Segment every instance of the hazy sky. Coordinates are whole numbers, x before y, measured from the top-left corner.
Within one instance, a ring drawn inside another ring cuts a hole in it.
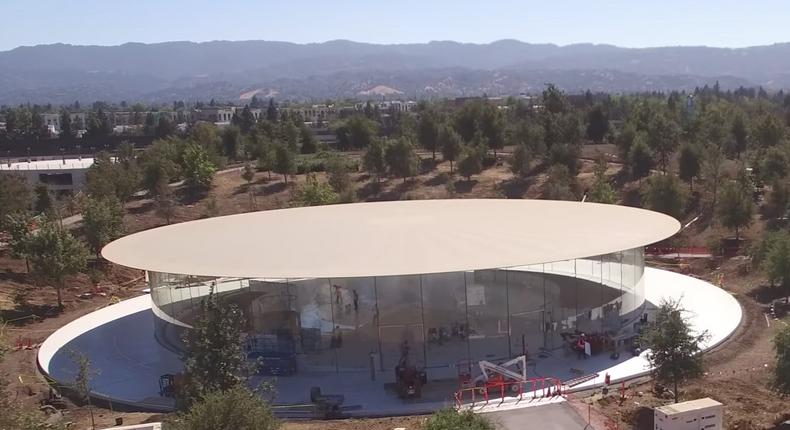
[[[562,45],[579,42],[606,43],[632,47],[678,45],[700,45],[738,47],[790,41],[790,0],[556,0],[552,1],[482,0],[302,0],[188,0],[1,0],[0,5],[0,51],[23,45],[56,43],[115,45],[131,41],[144,42],[266,39],[304,43],[340,39],[378,43],[401,43],[446,40],[482,43],[508,38],[531,42],[548,42]]]

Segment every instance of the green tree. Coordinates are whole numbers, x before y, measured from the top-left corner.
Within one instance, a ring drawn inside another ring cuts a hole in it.
[[[751,193],[746,184],[735,182],[729,182],[723,187],[717,209],[717,214],[722,224],[726,227],[735,231],[736,240],[740,239],[739,234],[739,229],[748,226],[753,222],[754,204]]]
[[[676,122],[662,114],[657,114],[652,117],[648,124],[647,133],[647,141],[648,145],[658,158],[658,162],[662,172],[666,172],[671,157],[678,145],[680,134],[680,129]]]
[[[43,214],[48,214],[54,210],[54,204],[50,194],[46,185],[42,184],[38,184],[34,189],[35,195],[36,196],[34,206],[36,213]]]
[[[328,177],[328,182],[334,191],[340,195],[348,194],[353,189],[352,179],[349,173],[348,165],[345,159],[338,155],[334,155],[326,160],[326,170]]]
[[[184,149],[182,156],[182,165],[185,184],[190,190],[196,190],[207,189],[211,186],[216,169],[216,166],[211,162],[208,152],[203,146],[189,142]]]
[[[553,84],[548,84],[547,87],[542,94],[543,105],[546,111],[553,114],[564,113],[568,108],[568,103],[565,94]]]
[[[731,153],[734,153],[739,160],[741,155],[748,147],[749,129],[745,117],[742,113],[738,112],[733,118],[731,128],[731,132],[733,137],[731,149]]]
[[[114,196],[109,198],[96,198],[90,197],[85,200],[82,210],[85,238],[90,248],[95,254],[97,258],[99,258],[101,250],[107,243],[122,236],[124,232],[123,219],[123,208],[118,200]]]
[[[32,194],[25,178],[21,175],[9,174],[0,174],[0,229],[5,228],[4,223],[6,222],[8,215],[28,211],[32,203]]]
[[[60,116],[60,130],[59,139],[68,141],[74,139],[76,136],[76,131],[74,126],[71,120],[71,115],[67,109],[62,109]]]
[[[769,113],[765,113],[753,123],[752,134],[757,144],[764,148],[766,148],[778,145],[782,140],[784,136],[784,128],[779,120],[773,115]]]
[[[109,153],[105,152],[101,152],[94,158],[94,162],[86,173],[86,192],[91,196],[95,198],[102,198],[107,199],[112,197],[117,199],[122,202],[127,202],[140,187],[140,176],[136,161],[133,157],[123,156],[125,157],[118,156],[116,160],[112,159]]]
[[[436,152],[439,146],[439,124],[436,116],[436,112],[427,108],[419,114],[419,119],[417,125],[417,140],[420,146],[425,149],[432,152],[432,157],[435,161],[436,156]]]
[[[298,186],[295,192],[294,199],[300,206],[315,206],[333,204],[338,202],[340,196],[333,189],[331,185],[319,181],[315,174],[311,173],[306,174],[305,183]]]
[[[155,129],[155,133],[156,137],[161,138],[165,138],[175,134],[177,130],[176,125],[168,116],[159,112],[157,124]]]
[[[233,160],[237,159],[241,148],[242,136],[242,130],[237,126],[231,125],[222,129],[221,136],[223,149],[223,153],[230,159]]]
[[[680,185],[676,177],[669,175],[654,175],[649,178],[643,191],[643,202],[647,208],[655,211],[664,213],[673,217],[678,218],[682,216],[685,205],[685,197],[684,190]]]
[[[279,424],[273,414],[269,405],[259,394],[244,387],[239,386],[221,391],[208,392],[200,399],[194,402],[189,409],[169,418],[166,422],[166,428],[174,430],[274,430],[279,428]]]
[[[295,153],[299,150],[300,132],[299,130],[293,122],[294,121],[284,121],[280,123],[280,132],[281,140],[288,146],[289,150]]]
[[[384,158],[389,171],[392,175],[403,178],[404,183],[407,177],[413,176],[417,174],[419,165],[419,158],[416,153],[414,146],[410,140],[402,137],[392,142],[385,147],[384,154]]]
[[[97,372],[92,367],[92,363],[87,355],[73,351],[69,351],[70,359],[77,365],[77,371],[72,384],[72,387],[77,395],[80,402],[84,402],[88,405],[91,421],[91,427],[95,429],[95,421],[90,394],[92,390],[91,381]]]
[[[717,203],[719,186],[724,177],[723,165],[725,161],[725,156],[720,146],[709,144],[704,147],[704,154],[702,168],[703,176],[705,180],[705,184],[712,197],[711,207],[716,209]]]
[[[386,172],[386,163],[384,157],[384,146],[379,139],[374,139],[367,149],[363,157],[363,166],[365,170],[375,178],[376,183],[378,183],[380,179]]]
[[[45,220],[33,236],[30,245],[30,258],[34,273],[43,280],[50,283],[57,291],[58,307],[63,308],[61,292],[65,277],[79,273],[86,265],[88,251],[83,243],[75,238],[64,228],[57,223],[50,220]]]
[[[302,126],[300,132],[301,147],[300,149],[302,154],[309,154],[317,152],[318,147],[315,135],[307,126]]]
[[[179,399],[182,405],[189,407],[211,393],[241,387],[247,380],[250,370],[244,348],[245,342],[242,330],[246,322],[242,312],[234,303],[223,303],[212,288],[209,294],[202,299],[192,329],[186,331],[183,338],[185,371],[186,382]]]
[[[8,235],[8,245],[11,251],[13,257],[24,259],[27,271],[30,272],[30,267],[29,262],[32,239],[32,219],[27,211],[21,211],[15,213],[9,214],[5,216],[4,230]]]
[[[278,110],[272,98],[270,98],[266,112],[266,117],[267,121],[274,123],[278,122]]]
[[[462,148],[462,143],[460,135],[457,133],[449,126],[446,125],[441,127],[438,137],[439,139],[443,159],[450,162],[450,172],[453,173],[453,163],[460,155]]]
[[[282,143],[275,145],[274,150],[273,168],[274,172],[283,175],[284,183],[288,184],[288,176],[294,174],[296,171],[296,162],[294,153],[290,149],[289,147]]]
[[[641,184],[641,179],[649,175],[654,162],[652,152],[646,142],[642,133],[638,133],[629,150],[628,156],[628,160],[631,176],[634,179],[638,179]]]
[[[777,147],[769,147],[765,152],[759,164],[759,173],[762,180],[768,182],[785,178],[788,173],[788,160],[784,149]]]
[[[790,296],[790,236],[785,232],[781,232],[767,237],[765,241],[765,247],[764,256],[761,260],[761,266],[771,285],[781,287],[785,292],[786,296]]]
[[[334,131],[337,137],[337,143],[338,149],[345,151],[349,150],[366,148],[375,139],[378,134],[378,123],[363,116],[359,115],[355,115],[334,125]]]
[[[606,171],[608,166],[604,158],[596,163],[594,174],[594,181],[587,196],[590,201],[599,203],[610,204],[616,203],[617,199],[617,194],[614,188],[611,184],[606,176]]]
[[[576,200],[577,198],[574,190],[576,187],[576,180],[565,165],[553,165],[548,171],[548,175],[542,194],[542,198],[553,200]]]
[[[471,176],[482,172],[482,156],[480,148],[466,145],[461,152],[460,160],[458,162],[458,171],[460,175],[466,177],[467,181],[471,180]]]
[[[678,385],[690,379],[702,376],[704,372],[704,366],[701,353],[703,344],[708,337],[707,331],[697,334],[693,332],[688,321],[683,315],[684,311],[677,301],[663,301],[658,310],[654,322],[643,333],[641,337],[642,344],[651,349],[647,357],[652,369],[653,377],[660,383],[673,384],[674,400],[676,404],[679,398]]]
[[[693,180],[700,174],[702,160],[701,159],[701,153],[697,145],[688,143],[682,146],[679,155],[678,163],[679,165],[679,176],[681,179],[689,184],[691,190],[693,190]]]
[[[530,152],[526,144],[517,144],[509,161],[510,163],[510,169],[514,175],[521,177],[527,177],[530,171]]]
[[[424,430],[494,430],[496,426],[481,414],[476,414],[470,410],[458,411],[454,409],[443,409],[434,413],[428,418],[423,427]]]
[[[589,112],[587,118],[587,137],[597,143],[601,143],[609,130],[609,121],[608,116],[601,105],[595,105]]]
[[[152,193],[154,197],[154,206],[156,214],[165,220],[166,224],[170,224],[175,212],[176,203],[174,198],[172,189],[167,181],[166,177],[161,177],[155,186]]]
[[[772,382],[772,387],[784,395],[790,394],[790,326],[784,326],[777,331],[773,338],[773,344],[776,356],[776,364],[774,368]]]

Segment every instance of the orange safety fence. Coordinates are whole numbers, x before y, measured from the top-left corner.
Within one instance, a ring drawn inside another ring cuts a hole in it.
[[[532,400],[540,398],[550,398],[562,395],[562,383],[559,379],[551,377],[533,378],[526,381],[490,382],[483,386],[479,386],[462,388],[454,393],[454,396],[457,408],[461,408],[464,403],[465,393],[469,392],[472,406],[476,405],[478,401],[478,394],[486,405],[493,395],[499,398],[501,403],[507,397],[518,397],[519,401],[523,400],[525,393],[532,393]]]

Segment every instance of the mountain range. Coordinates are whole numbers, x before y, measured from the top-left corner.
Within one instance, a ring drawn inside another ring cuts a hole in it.
[[[481,95],[507,95],[539,92],[549,81],[570,92],[585,91],[627,92],[689,89],[718,82],[723,89],[744,86],[761,86],[774,90],[790,88],[790,43],[738,48],[684,47],[626,48],[609,45],[579,44],[563,46],[503,40],[487,44],[473,44],[444,41],[415,44],[380,45],[337,40],[321,43],[304,44],[270,41],[167,42],[152,44],[129,43],[118,46],[81,46],[58,44],[21,47],[0,53],[0,104],[89,102],[98,100],[160,102],[218,99],[239,102],[254,96],[303,101],[342,98],[375,98],[382,97],[427,98]]]

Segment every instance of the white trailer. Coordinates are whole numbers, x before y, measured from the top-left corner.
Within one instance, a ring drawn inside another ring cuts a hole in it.
[[[654,408],[654,430],[719,430],[723,429],[723,405],[715,400],[708,398],[704,398],[695,400],[663,406]]]

